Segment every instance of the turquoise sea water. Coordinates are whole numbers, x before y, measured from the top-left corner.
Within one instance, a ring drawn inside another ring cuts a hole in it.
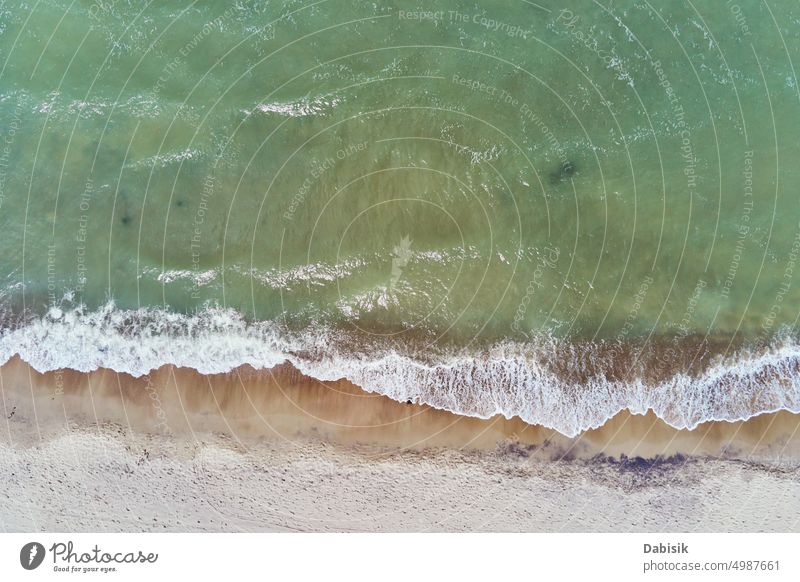
[[[570,432],[599,422],[619,408],[651,408],[680,427],[715,417],[734,418],[776,408],[800,409],[794,338],[800,303],[797,260],[800,255],[800,95],[795,68],[800,61],[800,7],[794,2],[369,2],[153,2],[7,1],[0,6],[0,234],[0,294],[6,322],[3,354],[19,353],[40,368],[106,366],[137,373],[170,361],[213,372],[246,362],[264,366],[287,359],[318,378],[349,377],[366,388],[471,414],[514,414]]]

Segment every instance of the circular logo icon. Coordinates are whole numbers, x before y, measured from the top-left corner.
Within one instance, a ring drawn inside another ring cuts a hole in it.
[[[45,549],[43,545],[37,542],[29,542],[23,546],[20,552],[20,562],[23,568],[27,570],[33,570],[40,566],[45,557]]]

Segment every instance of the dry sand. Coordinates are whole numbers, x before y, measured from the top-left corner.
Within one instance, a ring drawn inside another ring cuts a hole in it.
[[[0,367],[0,388],[7,433],[0,441],[0,527],[8,531],[287,531],[696,531],[800,531],[800,416],[781,412],[759,416],[743,423],[711,422],[691,431],[673,429],[655,417],[621,413],[600,428],[569,439],[549,429],[502,418],[473,419],[369,394],[344,381],[320,383],[286,366],[266,372],[243,368],[226,375],[203,376],[191,370],[164,367],[141,379],[105,370],[87,374],[65,371],[39,374],[17,359]]]

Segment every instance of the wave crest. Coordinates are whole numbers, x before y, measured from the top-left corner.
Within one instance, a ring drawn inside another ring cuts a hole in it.
[[[274,322],[248,322],[235,310],[211,307],[191,316],[160,309],[120,310],[111,302],[96,311],[51,308],[47,314],[4,330],[0,336],[0,359],[5,362],[17,355],[41,373],[66,368],[87,372],[103,367],[139,377],[166,364],[195,369],[202,374],[226,373],[242,365],[268,369],[288,361],[302,373],[322,381],[346,379],[364,389],[401,401],[413,401],[460,414],[485,418],[499,414],[552,428],[568,436],[599,426],[624,409],[640,415],[650,410],[673,427],[690,429],[709,420],[735,421],[778,410],[800,412],[800,346],[790,339],[760,350],[740,348],[733,355],[709,357],[701,368],[689,371],[689,366],[653,373],[659,347],[610,346],[596,343],[574,344],[546,337],[534,344],[506,343],[468,352],[426,348],[417,352],[405,344],[360,340],[340,331],[314,328],[295,333]]]

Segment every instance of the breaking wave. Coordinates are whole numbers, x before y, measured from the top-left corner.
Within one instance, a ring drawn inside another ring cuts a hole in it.
[[[266,369],[288,362],[304,374],[325,382],[344,378],[366,390],[400,401],[414,401],[459,414],[486,418],[498,414],[549,427],[569,436],[600,426],[625,408],[638,415],[651,410],[674,428],[694,428],[700,423],[713,420],[735,421],[778,410],[800,412],[800,345],[788,339],[759,349],[739,347],[732,354],[707,352],[699,361],[662,356],[663,346],[610,345],[601,343],[572,343],[552,338],[526,344],[509,342],[465,351],[425,345],[419,348],[373,337],[353,337],[350,332],[319,328],[295,332],[273,322],[249,322],[232,309],[210,308],[189,316],[158,309],[121,310],[109,303],[97,311],[51,308],[47,314],[8,326],[0,334],[0,358],[4,362],[17,355],[41,372],[67,368],[87,372],[102,367],[140,377],[165,364],[192,368],[203,374],[225,373],[244,365]],[[662,365],[669,358],[679,362],[667,370]]]

